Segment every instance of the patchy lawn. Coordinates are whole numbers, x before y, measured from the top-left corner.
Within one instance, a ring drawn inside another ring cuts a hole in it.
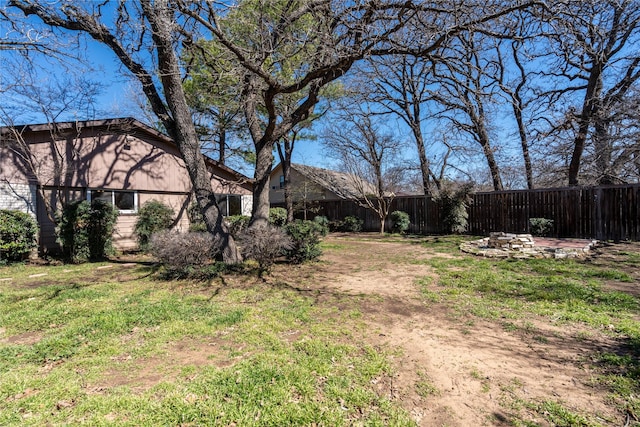
[[[608,245],[586,260],[489,260],[459,253],[458,238],[381,238],[365,234],[328,236],[321,262],[299,266],[277,265],[265,280],[232,275],[207,283],[159,280],[151,265],[122,262],[65,266],[0,266],[0,425],[84,424],[89,425],[426,425],[640,425],[640,361],[640,244]]]

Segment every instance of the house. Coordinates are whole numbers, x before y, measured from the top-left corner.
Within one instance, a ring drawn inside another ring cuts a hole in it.
[[[118,249],[127,250],[136,248],[136,239],[133,230],[138,210],[145,202],[154,199],[171,206],[176,214],[175,227],[185,231],[189,226],[188,209],[193,200],[190,178],[177,147],[171,138],[133,118],[117,118],[100,120],[28,125],[16,127],[0,127],[0,209],[15,209],[31,213],[36,217],[40,226],[40,249],[44,252],[59,250],[51,215],[65,203],[80,199],[103,199],[112,203],[120,210],[113,242]],[[212,186],[225,215],[250,214],[252,202],[252,184],[249,178],[205,156],[206,163],[211,174]]]
[[[362,199],[364,194],[376,193],[375,188],[372,184],[350,174],[305,165],[292,163],[290,177],[292,197],[294,201],[348,200]],[[270,204],[284,204],[284,177],[281,163],[273,169],[270,178]]]

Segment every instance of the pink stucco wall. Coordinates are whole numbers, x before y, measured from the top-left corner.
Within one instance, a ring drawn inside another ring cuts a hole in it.
[[[191,184],[186,168],[177,148],[169,139],[146,127],[119,120],[106,120],[95,126],[66,126],[57,131],[54,139],[47,126],[35,125],[22,135],[28,147],[28,156],[18,150],[10,135],[5,134],[0,148],[0,182],[12,184],[37,184],[45,189],[45,196],[58,204],[54,189],[65,188],[67,201],[87,196],[86,189],[129,190],[138,192],[138,206],[149,200],[160,200],[172,207],[177,215],[176,228],[184,230],[188,229],[189,224],[186,210],[190,202]],[[218,194],[251,195],[250,187],[242,177],[227,168],[208,161],[209,170],[212,174],[212,189]],[[136,214],[120,214],[114,243],[121,249],[134,249],[136,245],[133,227],[136,218]],[[45,209],[40,205],[37,215],[41,228],[41,246],[51,248],[55,246],[54,225],[47,217]]]

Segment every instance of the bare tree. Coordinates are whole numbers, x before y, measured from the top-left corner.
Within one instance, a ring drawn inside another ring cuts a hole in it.
[[[346,74],[355,63],[366,57],[408,53],[427,55],[435,50],[452,35],[466,28],[483,24],[503,15],[536,3],[532,1],[504,2],[453,1],[443,0],[433,3],[391,0],[350,3],[326,1],[307,1],[298,3],[273,0],[264,2],[242,1],[237,8],[222,16],[219,3],[180,3],[183,12],[201,24],[225,48],[220,50],[225,60],[237,64],[242,90],[245,119],[255,146],[256,160],[252,226],[266,225],[268,217],[268,186],[273,156],[273,146],[297,124],[309,117],[321,97],[322,88]],[[296,108],[291,111],[283,111],[278,105],[278,98],[294,93],[303,94]],[[221,58],[210,58],[216,62]]]
[[[404,55],[399,56],[375,58],[362,66],[356,90],[361,91],[366,98],[382,107],[383,111],[390,113],[402,120],[410,130],[418,154],[419,168],[422,179],[422,189],[425,194],[430,194],[432,182],[439,188],[440,182],[432,170],[428,154],[427,141],[423,129],[427,113],[425,105],[431,98],[429,87],[431,83],[429,76],[434,66],[435,58],[430,57],[426,58]]]
[[[178,53],[175,48],[180,36],[184,37],[186,29],[177,27],[176,11],[168,2],[143,0],[137,5],[121,2],[114,13],[116,22],[108,23],[105,4],[80,4],[73,2],[60,2],[56,7],[43,5],[34,1],[11,0],[9,5],[22,11],[26,16],[35,15],[47,26],[85,34],[112,50],[123,66],[139,81],[152,109],[168,133],[175,141],[186,164],[197,203],[201,210],[207,229],[219,238],[224,261],[234,263],[241,261],[241,256],[224,222],[212,188],[211,182],[200,147],[196,131],[182,86],[182,76]]]
[[[532,157],[530,151],[531,140],[526,121],[525,111],[530,103],[526,97],[531,94],[530,81],[530,72],[526,68],[522,57],[527,55],[524,51],[525,43],[532,40],[534,35],[531,29],[535,22],[526,10],[513,15],[514,23],[504,31],[502,37],[495,37],[495,57],[493,65],[494,76],[510,107],[516,124],[522,157],[522,163],[524,168],[527,188],[532,190],[535,186],[534,181]]]
[[[67,146],[68,152],[58,144],[62,137],[55,123],[62,118],[75,120],[81,117],[94,117],[96,113],[96,99],[102,90],[102,84],[90,80],[80,73],[76,75],[71,74],[63,78],[54,76],[46,80],[37,67],[17,67],[4,69],[4,78],[12,82],[10,86],[3,88],[7,100],[0,105],[0,122],[5,126],[5,132],[0,136],[5,155],[10,155],[18,167],[27,177],[37,182],[36,190],[39,198],[43,203],[46,215],[52,223],[56,224],[56,201],[65,202],[67,195],[68,178],[73,175],[76,165],[76,150]],[[34,113],[45,119],[50,134],[47,157],[35,152],[23,136],[26,129],[19,121],[28,122]],[[8,180],[5,185],[12,185]],[[65,139],[72,140],[68,135]]]
[[[455,37],[455,43],[450,43],[442,52],[443,57],[436,65],[433,74],[433,82],[438,88],[431,92],[431,97],[443,107],[440,116],[447,119],[458,129],[467,135],[480,146],[488,166],[494,190],[498,191],[504,189],[496,156],[496,147],[492,144],[490,134],[490,106],[495,101],[496,82],[484,72],[490,61],[485,57],[487,37],[483,34],[473,31],[463,31]]]
[[[545,91],[549,104],[563,104],[569,106],[556,122],[551,124],[550,133],[572,131],[573,139],[567,175],[569,185],[578,185],[583,156],[590,139],[594,146],[596,167],[599,171],[598,183],[611,182],[614,178],[610,171],[613,139],[610,134],[614,111],[618,111],[636,82],[640,81],[640,56],[637,46],[640,41],[640,3],[634,0],[590,0],[584,1],[568,0],[555,5],[540,17],[546,36],[547,44],[541,44],[548,58],[552,61],[550,70],[543,72],[547,82],[553,86],[552,90]]]
[[[325,136],[325,150],[338,160],[343,170],[348,173],[350,180],[349,184],[360,198],[355,201],[360,205],[373,211],[378,215],[381,223],[380,233],[384,233],[386,219],[389,213],[391,203],[395,196],[392,190],[395,183],[387,181],[388,174],[398,165],[393,162],[398,161],[398,154],[402,144],[393,135],[381,132],[380,125],[374,122],[375,115],[370,112],[355,105],[351,104],[342,108],[342,118],[345,124],[340,129],[330,128]]]
[[[396,54],[430,55],[452,35],[468,28],[483,25],[498,17],[538,2],[521,0],[516,2],[466,0],[462,1],[442,0],[435,2],[388,0],[351,3],[327,0],[294,2],[275,0],[256,1],[248,0],[227,5],[212,1],[192,2],[184,0],[142,0],[138,3],[125,2],[111,3],[80,3],[66,0],[48,6],[34,0],[9,0],[9,7],[20,10],[27,16],[37,16],[47,26],[85,35],[111,49],[126,70],[138,80],[151,108],[169,135],[175,140],[188,169],[197,201],[209,230],[218,236],[222,244],[224,259],[229,262],[239,262],[240,255],[222,220],[200,150],[198,137],[182,84],[189,70],[180,60],[180,50],[204,37],[217,41],[222,56],[237,73],[246,124],[254,144],[256,157],[252,226],[264,226],[268,223],[269,191],[268,184],[272,165],[274,144],[296,125],[309,117],[320,98],[322,88],[346,74],[355,63],[366,57]],[[295,109],[285,114],[278,106],[278,97],[295,93],[304,93]],[[398,34],[403,27],[412,30]]]

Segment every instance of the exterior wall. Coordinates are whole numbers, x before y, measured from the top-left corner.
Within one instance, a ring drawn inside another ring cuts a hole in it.
[[[40,237],[39,241],[40,247],[40,251],[44,253],[55,253],[60,252],[60,246],[56,240],[55,225],[49,217],[49,212],[47,212],[46,205],[57,206],[61,206],[65,203],[69,203],[77,200],[81,200],[86,197],[86,193],[81,189],[67,189],[60,191],[48,188],[45,188],[41,194],[37,194],[37,218],[40,229]],[[47,199],[46,203],[42,198],[42,194]]]
[[[59,250],[55,235],[54,225],[48,216],[45,206],[49,204],[58,208],[64,203],[87,197],[87,190],[135,191],[138,198],[138,208],[148,200],[155,199],[163,202],[172,207],[177,217],[175,227],[179,230],[188,230],[189,226],[187,211],[191,198],[191,182],[184,163],[176,146],[167,138],[141,126],[118,120],[106,120],[104,125],[81,128],[68,125],[56,134],[57,141],[52,141],[52,135],[47,127],[36,125],[23,133],[29,152],[27,157],[6,139],[0,145],[0,182],[12,182],[11,188],[0,185],[0,207],[18,205],[21,210],[27,209],[37,216],[41,230],[41,248],[44,252]],[[251,191],[246,183],[239,183],[237,174],[225,167],[211,162],[207,165],[212,176],[212,189],[217,194],[233,194],[241,196],[243,212],[251,213]],[[136,249],[137,243],[133,230],[137,217],[136,213],[121,213],[117,221],[114,242],[117,248],[123,250]],[[36,191],[36,183],[45,189],[46,205]]]
[[[305,200],[309,201],[322,200],[340,200],[342,199],[330,190],[320,186],[303,175],[294,169],[291,169],[291,178],[292,192],[294,201]],[[275,168],[270,177],[270,203],[277,204],[284,203],[284,189],[280,189],[280,177],[282,174],[282,169],[280,165]]]
[[[13,210],[17,210],[22,212],[29,213],[35,217],[36,215],[36,186],[33,184],[20,183],[16,184],[5,182],[0,182],[0,209]]]
[[[159,201],[167,205],[173,209],[175,219],[174,226],[175,230],[187,232],[189,228],[189,222],[187,210],[190,202],[190,194],[170,194],[148,193],[139,193],[139,207],[148,201],[155,200]],[[126,214],[122,213],[118,216],[113,239],[115,247],[121,250],[137,250],[137,237],[135,234],[135,224],[137,220],[137,214]]]

